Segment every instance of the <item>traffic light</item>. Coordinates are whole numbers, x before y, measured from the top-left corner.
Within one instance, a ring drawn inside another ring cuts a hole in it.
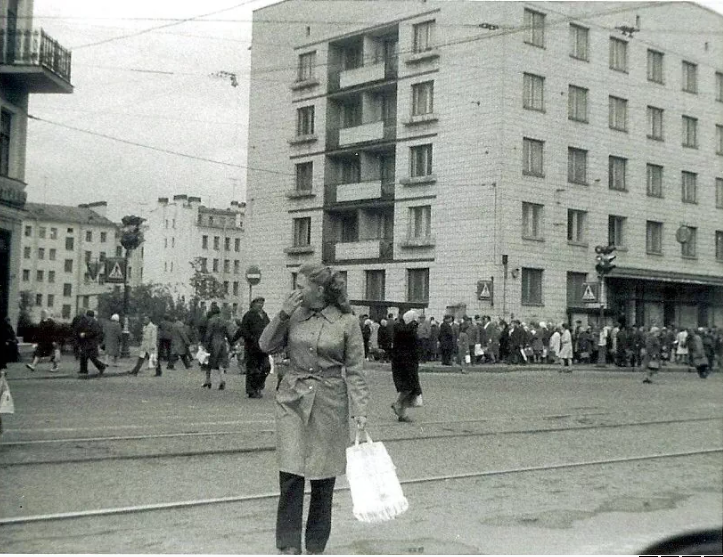
[[[617,248],[614,245],[604,246],[597,245],[595,249],[596,254],[596,270],[599,276],[603,277],[613,271],[617,266],[613,263],[617,256],[611,253]]]

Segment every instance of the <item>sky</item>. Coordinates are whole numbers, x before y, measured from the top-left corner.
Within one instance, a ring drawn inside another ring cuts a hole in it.
[[[36,118],[29,121],[26,175],[28,200],[37,203],[76,204],[107,200],[109,217],[118,220],[129,213],[144,216],[156,206],[158,197],[180,194],[200,196],[206,206],[227,207],[232,200],[244,201],[252,11],[279,0],[142,0],[34,0],[34,28],[41,27],[71,53],[73,94],[31,95],[29,113]],[[704,0],[699,3],[723,13],[723,0]]]

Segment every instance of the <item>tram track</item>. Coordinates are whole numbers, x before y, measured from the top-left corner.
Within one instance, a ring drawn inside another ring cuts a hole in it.
[[[26,440],[3,442],[0,446],[10,448],[10,452],[0,454],[0,469],[5,468],[151,459],[162,459],[267,453],[275,450],[274,429],[263,429],[252,431],[239,431],[182,432],[141,435],[56,439]],[[578,425],[524,428],[501,430],[474,429],[496,420],[485,419],[414,422],[415,434],[399,434],[401,428],[396,424],[377,424],[376,429],[383,429],[390,433],[374,438],[388,444],[413,441],[447,440],[470,437],[498,437],[510,435],[536,435],[597,430],[660,426],[678,424],[711,422],[723,420],[720,416],[706,416],[673,419],[584,424]],[[187,448],[162,452],[128,448],[129,444],[167,440],[184,441],[190,439],[206,438],[212,440],[231,436],[239,436],[242,445],[232,447],[191,449]],[[62,458],[37,458],[33,460],[31,455],[15,460],[4,460],[13,456],[13,449],[20,450],[47,447],[60,448],[67,444],[75,444],[69,451],[77,451],[79,455]],[[127,454],[109,454],[87,455],[90,450],[108,450],[119,445],[115,450],[126,450]],[[542,418],[568,418],[586,419],[592,414],[547,416]]]

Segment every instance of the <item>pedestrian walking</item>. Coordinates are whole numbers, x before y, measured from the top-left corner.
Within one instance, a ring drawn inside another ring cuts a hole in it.
[[[345,282],[341,274],[328,267],[306,264],[298,269],[296,289],[286,298],[280,311],[264,330],[259,341],[260,349],[267,353],[276,353],[286,350],[290,363],[277,386],[275,410],[277,437],[276,455],[279,467],[280,496],[276,524],[276,546],[283,554],[300,554],[302,546],[303,503],[305,480],[311,481],[311,497],[305,532],[305,546],[307,553],[323,553],[330,535],[333,491],[336,477],[345,473],[350,415],[354,420],[359,431],[365,429],[369,392],[363,367],[364,355],[363,340],[359,321],[353,314],[347,299]]]
[[[170,354],[167,369],[175,369],[175,362],[180,359],[186,369],[190,369],[191,365],[190,345],[191,343],[187,328],[185,324],[178,315],[170,328],[171,343],[170,348]]]
[[[686,365],[688,364],[688,360],[689,352],[687,342],[688,337],[688,333],[687,329],[682,329],[677,333],[676,338],[676,354],[675,359],[676,363],[682,363]]]
[[[379,347],[381,352],[380,357],[381,361],[388,362],[391,354],[392,338],[386,319],[381,319],[380,326],[378,332],[378,339]]]
[[[173,321],[170,316],[166,314],[160,320],[158,324],[158,351],[157,355],[159,364],[158,368],[160,369],[160,361],[165,360],[168,364],[170,362],[172,335],[171,330]]]
[[[450,315],[445,315],[440,326],[439,338],[439,342],[442,364],[446,366],[451,366],[454,352],[454,342],[455,344],[454,334],[452,326],[453,317]]]
[[[103,331],[101,326],[95,317],[95,312],[89,309],[86,313],[85,319],[81,320],[78,326],[80,346],[80,375],[88,375],[88,361],[90,360],[98,370],[100,376],[103,374],[106,368],[105,364],[99,360],[99,347],[103,339]]]
[[[104,340],[106,360],[104,364],[118,367],[118,359],[120,355],[120,350],[122,339],[122,329],[120,323],[120,318],[118,314],[112,314],[110,321],[106,322],[104,326]]]
[[[687,342],[689,349],[689,354],[691,363],[698,373],[700,378],[704,379],[708,377],[709,373],[709,368],[710,362],[706,354],[702,336],[704,333],[705,329],[701,327],[697,331],[693,329],[690,330],[687,338]]]
[[[391,407],[400,422],[407,422],[411,421],[407,414],[407,408],[418,406],[422,392],[420,384],[418,371],[419,365],[419,339],[417,333],[418,323],[417,319],[418,315],[416,311],[410,310],[403,314],[402,319],[395,325],[392,355],[392,373],[394,385],[398,395],[396,400],[392,403]]]
[[[232,339],[229,322],[222,316],[220,308],[216,305],[212,305],[206,326],[203,346],[209,354],[209,358],[205,368],[206,377],[202,387],[212,389],[212,371],[217,369],[219,378],[218,389],[225,390],[225,379],[226,371],[229,365],[229,345]]]
[[[145,361],[149,361],[151,367],[155,364],[156,371],[155,376],[161,376],[160,363],[157,356],[158,342],[158,329],[149,316],[144,316],[141,342],[136,363],[133,369],[127,373],[131,375],[137,375]]]
[[[652,326],[647,334],[644,334],[645,350],[645,354],[642,363],[646,371],[646,373],[642,383],[650,384],[654,375],[659,371],[660,367],[661,348],[660,339],[659,328],[655,326]]]
[[[555,327],[554,331],[550,337],[548,354],[549,362],[553,364],[558,364],[561,350],[561,338],[560,327]]]
[[[51,371],[57,371],[59,363],[60,352],[57,348],[56,341],[57,332],[55,323],[47,311],[44,308],[41,312],[41,320],[36,329],[36,343],[33,355],[33,361],[25,366],[30,370],[34,372],[41,358],[49,357],[51,365]]]
[[[265,386],[265,382],[270,370],[269,355],[259,347],[259,340],[265,328],[270,322],[269,317],[263,309],[265,301],[264,297],[258,297],[251,301],[250,310],[246,312],[242,319],[241,325],[234,335],[231,344],[235,343],[239,338],[243,338],[246,370],[245,385],[247,397],[256,399],[262,398],[262,392]]]
[[[572,373],[572,366],[573,352],[572,341],[572,337],[569,326],[564,323],[561,325],[562,331],[560,341],[560,345],[559,358],[562,364],[562,366],[559,371],[563,372]]]

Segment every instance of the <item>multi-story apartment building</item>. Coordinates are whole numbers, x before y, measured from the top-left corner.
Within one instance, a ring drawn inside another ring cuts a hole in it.
[[[144,248],[144,282],[167,285],[175,296],[189,300],[195,294],[190,283],[195,271],[192,264],[197,264],[219,281],[224,291],[224,298],[211,298],[201,301],[202,308],[214,300],[237,315],[239,308],[247,307],[244,259],[245,255],[245,241],[244,222],[246,203],[231,201],[229,209],[211,208],[201,205],[201,197],[174,195],[172,199],[160,197],[156,206],[147,217]]]
[[[26,200],[25,178],[28,107],[30,94],[57,93],[71,93],[73,88],[70,82],[71,54],[41,29],[33,27],[33,0],[3,0],[0,4],[0,320],[9,315],[13,324],[17,322],[19,308],[17,303],[20,284],[20,254],[22,210]]]
[[[106,218],[107,203],[103,201],[82,205],[78,207],[31,203],[26,203],[22,226],[20,273],[20,292],[29,298],[31,318],[38,322],[41,309],[49,310],[56,320],[67,322],[84,310],[97,308],[99,295],[115,289],[120,292],[122,285],[105,282],[106,267],[104,263],[106,259],[123,258],[126,252],[120,244],[120,225]],[[140,285],[142,269],[141,249],[130,253],[127,269],[129,287]]]
[[[306,261],[322,261],[346,272],[349,295],[360,311],[381,314],[392,308],[421,307],[434,317],[449,312],[559,321],[598,316],[602,297],[609,316],[625,316],[628,324],[723,325],[723,16],[693,3],[360,1],[310,2],[290,0],[255,11],[252,55],[248,173],[249,263],[260,265],[269,308],[278,307],[294,280],[295,269]],[[617,268],[605,278],[602,296],[584,285],[596,281],[595,245],[616,245]]]

